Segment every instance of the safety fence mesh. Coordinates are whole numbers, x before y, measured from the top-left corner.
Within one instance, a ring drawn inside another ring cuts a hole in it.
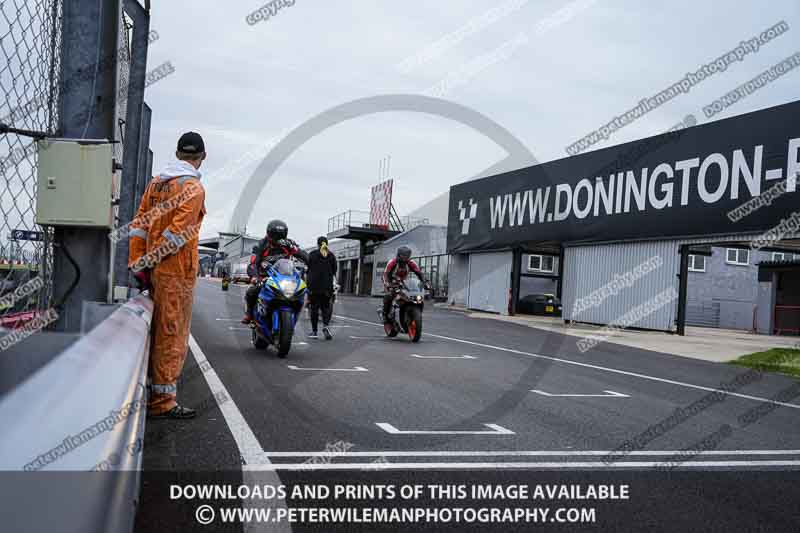
[[[2,0],[0,4],[0,122],[16,128],[55,133],[58,127],[58,113],[62,12],[62,0]],[[0,316],[4,325],[12,317],[22,312],[47,307],[52,296],[52,232],[35,224],[36,175],[37,163],[36,144],[33,139],[12,134],[0,135],[0,170],[2,174],[0,185],[0,297],[9,295],[21,285],[39,275],[45,287],[10,304],[8,298],[0,299]],[[36,233],[19,234],[19,230]]]

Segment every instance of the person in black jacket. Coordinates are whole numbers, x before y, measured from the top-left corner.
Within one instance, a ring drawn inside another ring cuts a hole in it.
[[[309,254],[307,277],[307,283],[309,291],[309,310],[312,329],[311,338],[318,338],[317,332],[320,310],[322,311],[323,333],[326,340],[332,340],[332,334],[329,327],[332,314],[332,302],[334,282],[337,272],[337,261],[335,256],[328,248],[328,239],[323,236],[317,239],[318,249],[313,251]]]

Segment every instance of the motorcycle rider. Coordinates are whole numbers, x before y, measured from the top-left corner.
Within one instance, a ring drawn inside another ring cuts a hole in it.
[[[253,311],[257,302],[262,278],[267,276],[262,267],[263,261],[272,262],[282,257],[296,257],[308,265],[308,255],[299,246],[296,242],[288,238],[288,227],[285,222],[276,219],[269,222],[265,236],[253,250],[248,268],[248,274],[251,278],[251,285],[247,290],[245,294],[246,311],[241,323],[246,324],[253,322]]]
[[[397,249],[396,256],[387,265],[382,277],[384,286],[387,292],[383,299],[383,315],[385,324],[391,324],[389,317],[394,296],[394,289],[408,277],[409,273],[414,273],[427,290],[431,289],[430,284],[425,280],[422,272],[418,265],[411,259],[412,251],[409,247],[404,245]]]

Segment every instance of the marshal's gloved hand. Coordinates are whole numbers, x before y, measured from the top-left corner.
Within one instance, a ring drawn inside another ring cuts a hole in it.
[[[137,284],[138,291],[144,291],[151,290],[152,288],[150,277],[150,272],[148,268],[143,270],[133,272],[133,276]]]

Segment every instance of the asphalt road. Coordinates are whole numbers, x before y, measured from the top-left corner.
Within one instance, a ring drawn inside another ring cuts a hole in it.
[[[201,279],[196,289],[190,353],[179,390],[179,400],[201,410],[199,418],[189,422],[148,421],[145,443],[142,500],[136,530],[147,531],[178,524],[191,530],[199,500],[168,497],[168,483],[249,483],[293,486],[297,484],[464,484],[468,491],[475,484],[554,483],[625,483],[631,486],[628,500],[592,502],[569,500],[567,506],[596,507],[595,524],[554,524],[551,514],[544,522],[555,530],[646,531],[702,530],[707,531],[791,531],[800,515],[796,505],[800,475],[800,387],[790,378],[605,343],[581,354],[573,337],[426,307],[422,342],[413,345],[406,337],[386,338],[376,320],[377,299],[341,297],[335,307],[334,341],[307,339],[308,320],[301,321],[288,359],[251,347],[250,332],[239,324],[244,286],[233,286],[226,294],[216,281]],[[443,522],[384,526],[392,530],[517,530],[530,530],[532,523],[457,524]],[[461,506],[514,506],[520,502],[482,498],[460,502]],[[336,505],[398,505],[410,503],[366,498]],[[293,531],[333,531],[333,525],[292,524]],[[413,502],[428,509],[453,504],[425,497]],[[292,509],[310,502],[290,499],[267,504]],[[251,524],[252,530],[281,530],[274,523],[260,529]],[[566,503],[549,501],[543,504],[555,508]],[[357,530],[379,529],[374,523]]]

